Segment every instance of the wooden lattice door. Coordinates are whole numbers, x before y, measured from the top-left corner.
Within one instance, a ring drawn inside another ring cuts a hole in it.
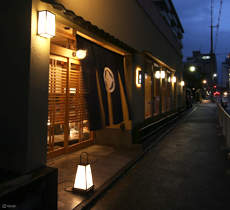
[[[83,142],[91,139],[91,135],[89,129],[88,115],[85,98],[86,90],[84,87],[82,74],[80,65],[78,60],[73,59],[64,57],[51,55],[50,57],[49,76],[49,86],[48,109],[48,135],[47,140],[48,150],[48,154],[55,152],[59,154],[68,151],[70,147],[75,146]]]

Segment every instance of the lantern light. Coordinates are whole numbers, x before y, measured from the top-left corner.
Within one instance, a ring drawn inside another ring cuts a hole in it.
[[[156,79],[160,79],[161,75],[160,71],[156,71],[155,73],[155,77]]]
[[[87,51],[83,49],[79,49],[78,51],[77,49],[76,55],[78,59],[84,59],[86,57]]]
[[[186,84],[185,83],[184,81],[181,81],[180,84],[182,87]]]
[[[52,13],[46,10],[43,10],[38,12],[38,35],[39,35],[46,38],[53,38],[51,37],[55,36],[55,15]]]
[[[165,71],[161,71],[160,73],[161,77],[160,75],[161,79],[163,79],[165,78]]]
[[[174,75],[172,78],[172,83],[175,83],[176,81],[176,77]]]
[[[171,81],[171,77],[169,75],[168,80],[169,84]]]
[[[141,87],[142,81],[142,71],[140,67],[137,67],[136,70],[136,85],[137,87]]]
[[[76,191],[87,192],[93,189],[94,188],[92,176],[91,169],[91,167],[88,161],[88,153],[86,152],[82,152],[80,155],[80,164],[78,165],[75,180],[73,190]],[[82,156],[85,155],[86,155],[86,161],[84,164],[82,161]]]

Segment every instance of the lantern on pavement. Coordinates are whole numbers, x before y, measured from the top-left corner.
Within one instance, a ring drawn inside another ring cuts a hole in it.
[[[82,152],[80,156],[80,163],[77,168],[74,185],[73,188],[74,191],[78,191],[87,192],[93,189],[94,188],[92,176],[91,167],[88,161],[88,153],[84,152]],[[83,156],[85,156],[85,161],[83,161]]]

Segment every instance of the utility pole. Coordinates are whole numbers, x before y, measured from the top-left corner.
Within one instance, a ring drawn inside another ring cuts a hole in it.
[[[210,53],[212,57],[213,51],[213,26],[214,28],[213,23],[213,0],[211,0],[211,44],[210,47],[211,45]]]
[[[211,41],[210,46],[210,69],[209,82],[210,80],[209,85],[213,86],[214,82],[213,79],[213,75],[215,70],[213,69],[215,69],[214,66],[214,57],[213,42],[213,28],[216,26],[213,26],[213,8],[214,0],[211,0],[211,21],[210,34],[211,32],[210,37],[210,43]]]

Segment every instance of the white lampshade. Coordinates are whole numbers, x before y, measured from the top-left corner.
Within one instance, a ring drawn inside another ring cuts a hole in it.
[[[92,177],[91,168],[90,164],[86,165],[78,165],[74,184],[74,189],[78,189],[82,190],[87,191],[93,187],[93,181]]]
[[[73,190],[77,190],[81,191],[86,192],[92,189],[93,189],[94,185],[93,184],[93,180],[92,176],[91,167],[89,163],[88,162],[88,154],[85,152],[83,152],[80,157],[80,163],[77,167],[77,169],[74,183]],[[82,154],[87,154],[87,160],[86,164],[82,164],[82,157],[81,159]]]
[[[38,35],[39,35],[46,38],[53,38],[51,37],[55,36],[55,15],[52,13],[46,10],[42,11],[39,11],[38,14]]]

